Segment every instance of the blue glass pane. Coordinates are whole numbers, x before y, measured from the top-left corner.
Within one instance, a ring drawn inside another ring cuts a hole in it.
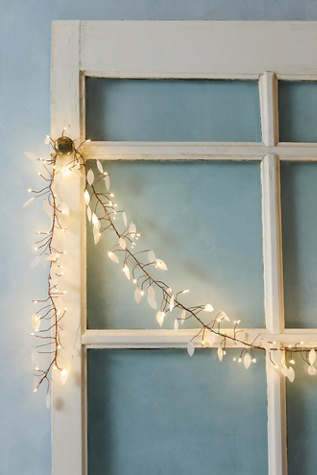
[[[267,409],[264,355],[257,355],[258,362],[247,371],[243,366],[232,362],[233,351],[229,350],[223,362],[219,363],[215,350],[198,350],[191,359],[185,349],[165,350],[88,350],[88,449],[89,475],[157,475],[229,474],[242,475],[267,475]]]
[[[316,409],[317,403],[317,376],[310,376],[307,372],[307,366],[299,355],[294,357],[296,363],[294,367],[296,372],[296,378],[294,383],[287,382],[287,401],[288,455],[288,475],[297,475],[301,474],[310,475],[316,475],[317,469],[317,453],[316,449],[317,427],[317,413]]]
[[[279,133],[281,142],[317,142],[317,82],[292,82],[280,81],[278,93],[279,121]]]
[[[124,141],[261,141],[258,89],[257,81],[160,80],[114,79],[106,79],[86,78],[86,136],[93,140]]]
[[[313,162],[281,162],[281,191],[282,213],[283,257],[284,281],[285,315],[286,327],[293,328],[308,328],[317,326],[317,315],[316,311],[317,305],[317,250],[316,246],[317,236],[317,164]]]
[[[261,192],[259,164],[254,162],[104,162],[104,166],[111,176],[112,189],[119,204],[118,209],[125,209],[129,219],[134,221],[142,235],[135,250],[153,249],[157,257],[167,263],[168,272],[158,271],[156,275],[176,292],[189,287],[190,292],[183,296],[183,302],[188,305],[211,303],[216,310],[224,310],[232,318],[241,318],[244,327],[264,327],[262,238],[261,231]],[[133,297],[135,285],[124,277],[121,267],[108,259],[107,252],[117,240],[113,241],[112,233],[104,232],[97,246],[94,245],[91,226],[88,226],[88,265],[87,269],[88,301],[88,324],[90,328],[158,328],[154,311],[143,298],[138,306]],[[176,311],[166,317],[164,327],[173,327],[173,314],[180,316]],[[195,327],[195,322],[188,320],[184,327]],[[210,313],[203,312],[206,319],[210,320]]]

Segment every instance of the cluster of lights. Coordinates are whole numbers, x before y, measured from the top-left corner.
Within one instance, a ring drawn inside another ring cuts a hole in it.
[[[241,320],[234,320],[233,334],[226,332],[221,326],[223,321],[230,321],[229,317],[223,310],[216,312],[211,303],[195,306],[186,306],[180,296],[189,293],[189,288],[176,293],[159,278],[154,277],[151,268],[160,271],[167,271],[167,266],[163,260],[157,258],[152,250],[144,250],[134,253],[136,242],[141,236],[133,221],[128,223],[126,211],[118,211],[118,205],[114,200],[115,196],[110,190],[110,178],[100,161],[96,159],[97,175],[90,169],[86,170],[86,182],[83,196],[87,209],[87,217],[92,226],[96,246],[104,231],[109,230],[113,232],[116,238],[116,243],[107,253],[110,260],[121,265],[122,272],[135,286],[134,299],[138,303],[146,296],[149,306],[157,311],[155,317],[158,324],[162,328],[167,314],[176,314],[174,321],[174,329],[176,333],[185,320],[193,319],[200,324],[200,331],[188,342],[187,350],[190,357],[194,354],[196,340],[204,347],[216,347],[220,362],[226,354],[226,346],[228,339],[243,348],[238,358],[233,356],[233,362],[243,363],[246,369],[257,362],[253,353],[256,349],[269,351],[271,363],[291,381],[295,378],[293,353],[300,352],[308,367],[308,373],[313,376],[317,371],[314,366],[316,359],[316,349],[306,350],[300,347],[304,342],[282,348],[274,341],[270,342],[256,337],[251,344],[245,337],[243,330],[236,330]],[[35,299],[33,303],[42,306],[31,316],[32,335],[46,341],[36,346],[32,354],[35,372],[34,392],[36,392],[43,381],[47,381],[47,407],[50,403],[50,376],[51,370],[59,372],[60,383],[65,384],[68,377],[68,369],[60,364],[60,350],[64,349],[60,337],[62,328],[61,323],[68,309],[62,305],[61,297],[67,295],[67,290],[61,288],[63,280],[64,270],[60,262],[67,251],[54,248],[54,238],[57,231],[67,232],[63,218],[69,214],[69,209],[66,203],[60,200],[54,191],[54,183],[56,176],[60,174],[65,177],[71,174],[74,169],[87,168],[83,156],[70,138],[64,135],[65,129],[62,135],[57,141],[47,135],[45,142],[53,147],[49,159],[37,158],[34,154],[26,153],[29,158],[36,158],[42,165],[44,171],[37,173],[45,182],[46,186],[38,191],[28,188],[28,192],[34,194],[23,206],[27,206],[37,198],[44,198],[44,209],[51,218],[51,227],[49,231],[36,231],[40,239],[35,243],[34,252],[38,254],[31,264],[31,268],[37,266],[43,259],[48,260],[50,264],[47,297],[43,300]],[[49,353],[53,356],[46,369],[40,369],[38,358],[40,353]],[[206,324],[200,312],[215,313],[215,317]],[[97,192],[95,184],[104,181],[105,192]],[[115,223],[119,215],[123,219]],[[42,328],[45,323],[47,328]],[[159,304],[157,298],[159,292]]]

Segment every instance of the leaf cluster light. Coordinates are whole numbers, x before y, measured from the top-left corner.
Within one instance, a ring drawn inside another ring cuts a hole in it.
[[[240,320],[233,320],[233,331],[227,331],[221,326],[224,321],[230,322],[229,316],[222,310],[216,312],[211,303],[189,306],[183,302],[182,297],[189,289],[176,292],[155,274],[168,271],[166,262],[156,256],[152,249],[135,251],[136,242],[141,236],[134,222],[129,222],[126,211],[118,209],[114,194],[110,190],[110,177],[100,161],[96,159],[97,173],[88,167],[80,150],[82,142],[77,148],[74,141],[65,135],[65,128],[61,137],[55,140],[48,136],[43,141],[51,146],[49,158],[44,159],[25,151],[27,157],[39,161],[42,168],[38,174],[45,184],[39,190],[27,189],[33,196],[22,205],[27,207],[36,199],[42,199],[44,212],[51,217],[49,230],[37,231],[37,239],[34,245],[36,256],[29,265],[32,268],[49,261],[47,292],[46,298],[33,300],[37,310],[31,315],[32,334],[38,341],[32,353],[32,358],[34,365],[34,393],[45,381],[47,385],[46,406],[50,406],[50,379],[52,370],[58,371],[61,384],[67,383],[69,368],[62,365],[61,351],[74,351],[65,347],[61,337],[68,310],[62,300],[68,291],[64,286],[63,277],[64,273],[63,264],[64,249],[55,246],[55,237],[57,233],[67,233],[67,217],[70,211],[67,203],[61,200],[54,190],[55,181],[68,176],[74,171],[85,172],[86,179],[83,191],[83,199],[86,206],[87,218],[92,227],[95,245],[97,245],[104,232],[111,232],[116,240],[114,246],[108,250],[107,255],[110,260],[121,267],[123,275],[135,285],[134,298],[137,304],[144,298],[154,313],[154,317],[159,327],[163,327],[166,316],[172,314],[174,318],[174,331],[178,333],[185,320],[196,321],[199,325],[197,333],[187,344],[187,351],[190,357],[194,355],[196,345],[217,348],[217,353],[220,363],[226,355],[226,348],[229,341],[240,347],[240,354],[232,358],[234,362],[243,363],[246,369],[256,362],[254,350],[263,350],[269,352],[271,364],[293,383],[295,376],[293,355],[299,352],[306,365],[310,375],[316,375],[316,348],[306,349],[301,341],[293,345],[284,346],[260,334],[250,341],[246,332],[240,329]],[[40,360],[43,354],[50,356],[49,362],[42,369]],[[214,315],[206,323],[204,312]],[[104,191],[98,191],[103,182]],[[67,186],[66,179],[63,186]]]

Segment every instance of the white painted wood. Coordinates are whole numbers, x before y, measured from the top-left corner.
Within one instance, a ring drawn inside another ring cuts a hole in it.
[[[82,336],[82,344],[88,348],[131,348],[135,347],[142,348],[148,348],[185,347],[189,341],[197,335],[198,329],[193,329],[179,330],[176,334],[174,330],[165,329],[167,330],[130,330],[86,330]],[[308,348],[317,344],[317,329],[297,331],[291,331],[285,330],[283,333],[273,334],[267,330],[261,329],[248,329],[244,329],[246,336],[245,341],[251,342],[257,337],[258,343],[263,339],[267,341],[276,342],[280,343],[286,346],[295,344],[302,340],[306,343],[299,346],[302,348]],[[238,342],[234,343],[227,340],[227,348],[241,348],[245,346]],[[233,329],[227,329],[223,331],[229,336],[233,336]],[[195,339],[196,346],[201,346],[201,335]],[[215,343],[219,343],[224,339],[221,337],[216,337]]]
[[[56,247],[67,252],[63,259],[64,274],[63,281],[63,289],[70,292],[62,299],[69,310],[63,324],[64,330],[61,335],[65,346],[76,349],[78,353],[67,365],[69,375],[67,383],[63,386],[59,383],[58,371],[54,371],[52,398],[52,463],[54,475],[82,475],[82,378],[81,345],[81,330],[82,298],[83,290],[81,253],[82,243],[82,231],[81,178],[73,173],[62,182],[59,180],[54,190],[62,200],[66,201],[70,209],[70,215],[67,221],[67,230],[66,234],[56,232]],[[67,133],[72,138],[80,137],[80,87],[79,83],[80,21],[53,23],[52,36],[51,81],[51,136],[55,139],[61,135],[64,126],[71,125]]]
[[[281,375],[280,370],[276,370],[270,361],[269,355],[267,352],[266,359],[267,380],[268,410],[268,440],[269,462],[269,475],[287,475],[287,446],[286,437],[287,433],[286,424],[286,398],[285,379],[283,375]]]
[[[263,233],[264,276],[265,302],[265,309],[267,329],[273,333],[280,333],[284,327],[283,302],[282,258],[281,239],[280,205],[279,190],[279,161],[275,155],[270,154],[265,156],[261,164],[262,186],[262,211]]]
[[[264,278],[266,324],[267,330],[276,334],[280,334],[284,328],[282,257],[281,222],[280,211],[279,160],[275,155],[269,154],[264,157],[261,165],[262,185],[262,210],[263,232]],[[266,357],[268,406],[268,434],[269,468],[269,475],[287,475],[286,423],[286,412],[285,381],[283,375],[275,370],[269,359],[269,353]],[[267,141],[272,142],[274,138],[274,128],[267,128]]]
[[[278,117],[277,94],[277,79],[275,74],[271,72],[264,72],[259,79],[259,88],[260,104],[261,118],[262,140],[264,144],[271,147],[276,145],[278,141]]]
[[[215,159],[224,160],[245,160],[256,161],[260,160],[267,154],[277,154],[281,160],[297,160],[317,161],[317,144],[303,143],[304,144],[292,143],[285,143],[270,147],[260,143],[233,143],[229,142],[225,143],[218,142],[202,143],[198,142],[194,143],[189,142],[187,143],[126,142],[90,142],[83,145],[82,152],[87,159],[111,160],[171,160],[175,161],[198,160],[211,160]]]
[[[243,79],[256,79],[265,71],[274,71],[279,78],[291,79],[298,78],[317,79],[317,31],[315,22],[250,21],[82,21],[82,69],[89,75],[108,77],[174,77],[185,78],[189,77]]]
[[[317,339],[315,330],[284,330],[283,311],[278,157],[283,160],[317,160],[317,144],[278,144],[276,78],[292,80],[317,80],[316,22],[235,22],[191,21],[125,21],[53,22],[51,86],[51,135],[55,138],[60,135],[64,125],[70,124],[72,138],[84,136],[85,122],[84,76],[140,78],[161,78],[260,79],[262,143],[139,143],[93,142],[82,147],[86,158],[116,160],[261,160],[262,185],[265,301],[267,329],[246,329],[250,339],[259,334],[285,345],[304,340],[304,347],[310,347]],[[72,215],[69,225],[69,240],[62,244],[67,251],[66,267],[72,271],[64,279],[71,289],[68,305],[71,317],[68,321],[68,337],[74,341],[79,354],[74,359],[68,383],[62,387],[54,380],[52,406],[53,434],[53,474],[58,475],[84,475],[87,471],[87,443],[86,358],[87,348],[158,347],[184,347],[197,330],[181,330],[177,336],[173,330],[86,330],[85,307],[85,239],[80,177],[73,177],[71,182],[63,184],[57,192],[70,204]],[[269,475],[286,475],[285,392],[284,380],[269,363],[267,367],[268,389],[268,415]]]

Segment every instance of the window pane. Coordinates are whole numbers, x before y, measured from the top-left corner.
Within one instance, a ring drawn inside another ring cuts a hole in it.
[[[258,87],[257,82],[247,81],[172,80],[108,79],[86,78],[86,136],[93,140],[122,141],[261,141],[260,130]]]
[[[215,350],[197,350],[192,358],[188,357],[185,349],[165,350],[88,350],[88,451],[89,475],[125,475],[129,474],[200,475],[220,474],[251,475],[267,475],[267,411],[264,354],[256,355],[259,362],[246,371],[243,366],[232,362],[233,351],[229,350],[223,362],[219,363]]]
[[[281,190],[282,212],[283,256],[284,280],[285,314],[286,328],[308,328],[317,326],[316,316],[317,298],[317,250],[316,246],[317,238],[317,164],[313,162],[281,162]]]
[[[316,376],[310,376],[307,372],[307,367],[299,355],[294,357],[296,363],[294,367],[296,371],[296,378],[294,383],[287,382],[287,416],[288,438],[288,475],[295,475],[301,474],[310,475],[316,475],[317,459],[316,443],[317,431],[317,413],[316,409],[317,403],[317,381]]]
[[[190,292],[183,296],[183,303],[190,305],[211,303],[216,310],[224,310],[230,316],[241,319],[245,327],[264,327],[262,242],[261,229],[261,191],[259,163],[239,162],[104,162],[104,167],[111,175],[112,190],[118,200],[118,209],[125,209],[130,220],[134,220],[142,236],[135,249],[153,249],[157,258],[163,259],[168,268],[168,272],[157,271],[157,276],[176,292],[189,287]],[[158,328],[155,316],[156,311],[150,308],[144,298],[137,306],[133,296],[135,286],[123,276],[122,269],[107,258],[107,251],[117,242],[106,230],[97,246],[94,245],[92,229],[88,226],[88,265],[87,269],[88,299],[88,324],[90,328]],[[168,313],[163,326],[173,328],[173,318]],[[194,327],[196,323],[188,319],[184,327]],[[210,313],[204,312],[206,318],[210,319]]]
[[[280,138],[280,142],[317,142],[317,82],[292,82],[280,81],[278,93]]]

